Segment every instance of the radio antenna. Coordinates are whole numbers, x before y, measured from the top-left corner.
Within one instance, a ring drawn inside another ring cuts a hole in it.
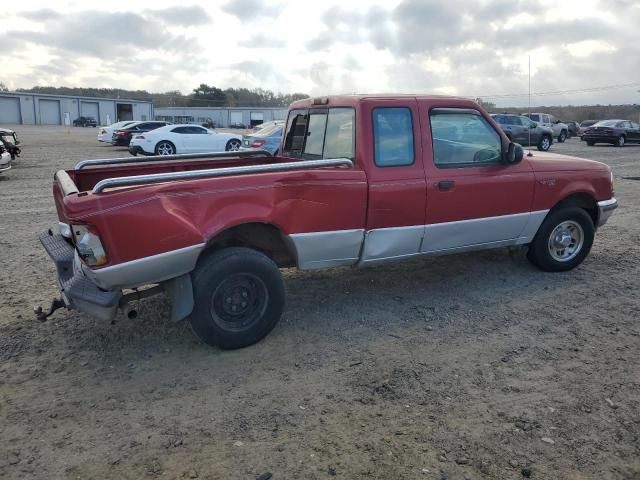
[[[529,54],[528,59],[528,117],[531,122],[531,117],[531,58]],[[528,133],[528,139],[529,151],[527,156],[533,156],[531,149],[531,129],[529,126]]]

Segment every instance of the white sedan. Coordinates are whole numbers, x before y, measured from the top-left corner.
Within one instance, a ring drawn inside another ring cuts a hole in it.
[[[137,122],[131,121],[122,121],[106,126],[99,127],[97,138],[98,141],[101,142],[111,143],[113,134],[114,131]]]
[[[242,136],[237,134],[225,133],[190,124],[164,126],[133,137],[129,145],[129,152],[133,155],[141,154],[148,155],[165,155],[230,151],[238,151],[241,146]]]

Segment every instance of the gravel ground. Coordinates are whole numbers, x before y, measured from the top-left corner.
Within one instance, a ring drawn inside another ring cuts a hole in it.
[[[531,267],[521,254],[501,250],[417,260],[359,270],[341,269],[303,273],[285,272],[289,303],[282,321],[262,343],[239,351],[223,352],[200,344],[186,323],[172,324],[167,317],[167,303],[159,297],[143,300],[137,320],[120,319],[111,325],[74,312],[58,311],[44,325],[35,320],[31,307],[56,297],[53,266],[35,237],[57,221],[51,194],[52,174],[80,159],[127,155],[127,151],[95,142],[96,129],[17,126],[25,151],[13,170],[0,177],[0,250],[2,303],[0,307],[0,477],[10,479],[94,478],[229,479],[285,479],[365,478],[388,479],[640,479],[640,275],[640,147],[589,147],[573,138],[551,150],[603,161],[614,167],[620,208],[597,236],[592,253],[578,270],[560,274],[546,274]]]

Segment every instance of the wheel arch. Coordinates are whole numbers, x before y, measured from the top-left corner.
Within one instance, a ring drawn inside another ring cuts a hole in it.
[[[599,225],[598,224],[599,210],[597,202],[591,193],[581,191],[572,193],[566,196],[552,207],[549,213],[556,211],[561,208],[568,207],[578,207],[584,209],[590,216],[595,226]]]
[[[295,246],[289,237],[275,224],[261,222],[246,222],[225,228],[211,236],[207,241],[205,247],[201,253],[200,258],[226,247],[239,246],[252,248],[268,256],[281,268],[293,267],[297,265],[297,254]]]

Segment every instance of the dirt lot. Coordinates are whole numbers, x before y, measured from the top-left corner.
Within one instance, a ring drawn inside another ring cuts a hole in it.
[[[604,161],[614,168],[620,207],[598,235],[591,255],[577,271],[551,275],[532,268],[522,256],[502,250],[420,260],[362,270],[342,269],[307,273],[287,272],[288,306],[282,322],[262,343],[240,351],[224,352],[204,346],[193,336],[187,323],[170,324],[163,298],[144,300],[138,320],[121,319],[112,325],[61,309],[46,324],[36,322],[31,308],[56,296],[53,266],[35,237],[57,221],[51,195],[52,173],[80,159],[127,155],[125,150],[97,144],[94,130],[19,126],[24,152],[12,171],[0,177],[0,261],[3,266],[0,281],[0,478],[254,479],[270,471],[273,479],[518,479],[640,479],[640,182],[622,177],[640,177],[640,147],[589,147],[574,139],[551,150]]]

